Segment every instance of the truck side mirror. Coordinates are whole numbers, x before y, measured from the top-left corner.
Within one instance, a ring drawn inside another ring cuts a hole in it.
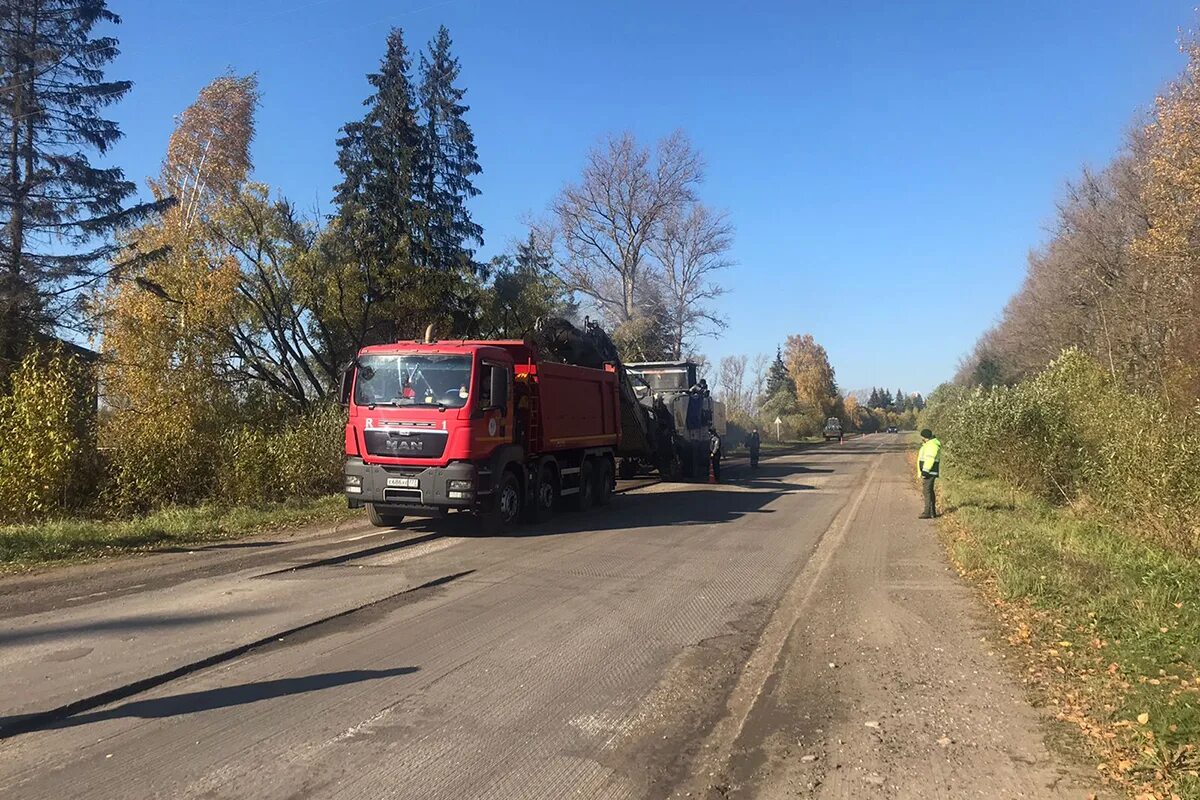
[[[339,402],[342,407],[349,407],[352,389],[355,369],[355,364],[351,363],[342,372],[340,380],[339,398]]]

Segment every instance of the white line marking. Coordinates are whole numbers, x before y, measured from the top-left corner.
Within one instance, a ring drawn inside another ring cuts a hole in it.
[[[110,592],[106,591],[101,591],[85,595],[72,597],[67,598],[67,602],[69,602],[96,597],[107,595]]]

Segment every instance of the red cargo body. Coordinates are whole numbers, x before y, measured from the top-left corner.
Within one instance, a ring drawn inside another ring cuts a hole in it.
[[[548,362],[530,363],[516,365],[517,384],[525,383],[531,390],[529,447],[533,453],[544,453],[586,447],[615,447],[619,436],[620,414],[616,372]]]

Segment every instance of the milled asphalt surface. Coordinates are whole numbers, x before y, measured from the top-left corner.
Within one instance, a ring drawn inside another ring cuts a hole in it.
[[[506,537],[480,538],[467,518],[379,533],[356,524],[208,549],[126,560],[0,582],[0,798],[482,798],[808,796],[1071,796],[1072,776],[1044,751],[1039,716],[1025,704],[973,619],[973,599],[948,572],[930,525],[915,521],[919,501],[908,479],[904,437],[876,436],[766,460],[756,474],[735,465],[724,485],[654,485],[615,498],[611,506],[585,514],[566,514]],[[875,746],[880,729],[896,734],[891,749]],[[1005,765],[1019,767],[1019,778],[996,783]],[[833,680],[822,676],[823,663],[842,662]],[[939,711],[949,709],[955,724],[939,724]],[[920,599],[893,603],[897,590]]]

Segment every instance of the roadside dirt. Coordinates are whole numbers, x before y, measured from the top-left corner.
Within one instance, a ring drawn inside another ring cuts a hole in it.
[[[1063,764],[1044,744],[1051,721],[1028,704],[1006,665],[1003,644],[991,644],[978,601],[954,574],[930,524],[916,520],[919,509],[902,451],[884,453],[881,467],[842,532],[836,520],[811,562],[797,580],[805,582],[803,600],[790,610],[784,601],[758,647],[769,646],[770,630],[786,613],[789,630],[777,658],[746,708],[740,708],[736,690],[729,694],[727,712],[689,768],[693,779],[680,785],[671,797],[740,798],[1103,798],[1083,768]],[[829,559],[822,559],[821,548],[834,547]]]

